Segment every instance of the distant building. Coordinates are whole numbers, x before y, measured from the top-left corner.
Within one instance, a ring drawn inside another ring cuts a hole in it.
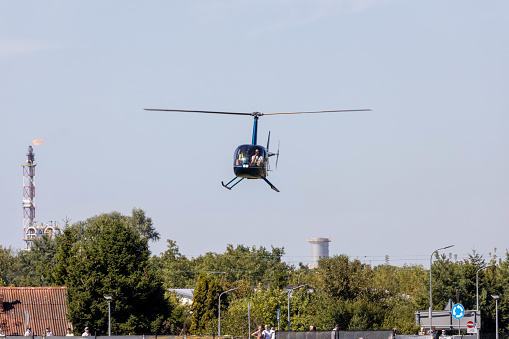
[[[309,267],[313,269],[318,267],[318,260],[321,258],[329,258],[329,242],[331,242],[331,238],[311,238],[307,240],[311,245],[311,261]]]
[[[7,336],[23,336],[26,329],[25,322],[28,318],[28,324],[35,336],[44,336],[46,327],[49,327],[55,336],[66,336],[66,328],[73,328],[67,317],[67,287],[0,287],[0,325]]]
[[[169,289],[169,291],[174,293],[180,298],[181,302],[181,304],[191,304],[193,299],[194,291],[194,289]]]

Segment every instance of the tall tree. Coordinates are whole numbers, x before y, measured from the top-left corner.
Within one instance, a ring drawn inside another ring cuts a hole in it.
[[[444,309],[449,299],[453,299],[453,303],[456,303],[456,292],[459,288],[461,278],[459,269],[460,265],[457,261],[453,261],[452,254],[448,256],[445,254],[439,255],[435,253],[435,260],[432,265],[433,293],[433,308],[436,310]]]
[[[0,286],[5,286],[9,281],[9,277],[14,261],[14,256],[13,256],[11,248],[5,248],[0,245]]]
[[[371,266],[362,263],[358,260],[350,261],[347,255],[341,255],[319,260],[319,268],[322,275],[321,284],[321,288],[325,291],[332,297],[344,300],[352,300],[368,297],[375,291],[371,288],[373,280],[373,274]]]
[[[149,264],[148,238],[143,236],[130,225],[128,219],[116,213],[99,215],[65,229],[59,240],[58,258],[59,262],[55,270],[54,282],[68,287],[68,305],[69,319],[76,328],[91,327],[92,332],[107,333],[108,325],[108,304],[103,296],[112,296],[111,305],[112,333],[139,334],[152,332],[160,329],[170,310],[165,298],[162,283]]]
[[[199,277],[198,282],[194,291],[193,301],[191,309],[192,311],[192,323],[189,331],[194,334],[213,334],[211,333],[206,333],[208,323],[217,319],[218,313],[218,299],[221,292],[222,294],[222,289],[215,278],[209,275],[201,274]]]
[[[44,235],[34,240],[30,251],[19,251],[12,262],[12,266],[7,274],[8,284],[18,286],[31,286],[35,287],[46,286],[52,286],[52,275],[57,262],[56,257],[58,243],[56,239]]]
[[[195,286],[197,274],[194,272],[193,263],[184,256],[180,254],[179,249],[175,241],[168,239],[167,242],[167,250],[158,257],[152,259],[156,262],[164,276],[164,285],[167,289],[172,288],[191,288]]]
[[[127,224],[131,227],[143,237],[147,238],[150,241],[158,241],[160,238],[160,234],[156,230],[152,223],[152,219],[146,216],[144,210],[136,208],[133,208],[131,217],[124,217],[127,222]]]

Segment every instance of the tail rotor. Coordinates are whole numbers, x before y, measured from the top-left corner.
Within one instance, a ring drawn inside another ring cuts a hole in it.
[[[267,143],[267,147],[268,157],[275,156],[276,156],[276,163],[275,167],[277,171],[278,160],[279,158],[279,153],[280,143],[278,140],[278,148],[277,153],[270,152],[269,149],[270,136],[270,132],[269,131],[269,135]],[[270,171],[270,166],[269,164],[268,170]]]
[[[276,155],[276,164],[275,166],[277,171],[278,160],[279,158],[279,153],[280,143],[278,140],[278,149]]]

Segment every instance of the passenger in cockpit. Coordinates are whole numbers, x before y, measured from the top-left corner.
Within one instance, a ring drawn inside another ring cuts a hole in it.
[[[259,155],[259,150],[257,149],[256,148],[255,152],[251,158],[250,165],[251,166],[260,166],[261,162],[263,161],[263,157]]]

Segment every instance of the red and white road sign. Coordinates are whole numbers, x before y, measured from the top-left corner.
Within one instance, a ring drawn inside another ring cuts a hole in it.
[[[468,321],[467,324],[468,329],[469,328],[473,328],[474,326],[474,325],[473,321]]]

